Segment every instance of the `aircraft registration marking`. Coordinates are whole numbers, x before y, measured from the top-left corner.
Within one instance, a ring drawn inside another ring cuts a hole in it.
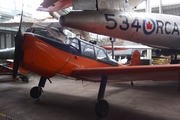
[[[159,34],[176,35],[180,35],[179,27],[178,26],[176,22],[172,23],[171,23],[168,21],[162,22],[164,21],[158,20],[154,20],[151,18],[149,18],[147,17],[141,20],[144,22],[140,23],[140,19],[137,17],[134,18],[132,23],[130,22],[129,21],[128,16],[127,16],[124,14],[119,15],[119,17],[122,21],[122,22],[118,27],[117,18],[114,14],[104,14],[105,18],[106,21],[109,22],[114,23],[110,26],[111,25],[106,25],[105,28],[110,30],[114,30],[115,28],[119,27],[120,30],[125,31],[129,29],[130,28],[134,28],[136,32],[139,32],[139,29],[143,28],[142,29],[144,33],[144,34],[149,35],[154,34],[152,33]],[[170,30],[171,28],[173,30]],[[168,29],[169,27],[170,29]]]

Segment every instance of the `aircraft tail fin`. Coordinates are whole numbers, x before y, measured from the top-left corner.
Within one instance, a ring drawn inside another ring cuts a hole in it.
[[[135,50],[132,56],[131,63],[130,62],[129,66],[141,65],[140,54],[138,50]]]

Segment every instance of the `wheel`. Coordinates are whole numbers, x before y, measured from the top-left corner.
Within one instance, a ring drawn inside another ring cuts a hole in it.
[[[35,99],[39,98],[40,97],[42,92],[42,88],[40,87],[36,87],[38,86],[34,87],[33,87],[30,92],[30,96]]]
[[[98,100],[96,103],[95,108],[95,112],[97,116],[97,117],[101,118],[105,117],[108,113],[109,109],[109,105],[107,101],[105,100]]]

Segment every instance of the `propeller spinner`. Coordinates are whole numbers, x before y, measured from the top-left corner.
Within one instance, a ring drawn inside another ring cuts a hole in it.
[[[17,33],[15,37],[15,46],[14,59],[13,74],[13,81],[17,80],[16,79],[17,74],[20,62],[22,58],[22,52],[23,54],[22,49],[22,47],[24,39],[24,37],[21,30],[22,20],[23,12],[22,10],[21,16],[19,28]]]

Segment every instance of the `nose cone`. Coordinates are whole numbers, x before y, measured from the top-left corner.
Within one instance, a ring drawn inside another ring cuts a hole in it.
[[[104,18],[100,12],[94,11],[73,11],[68,14],[60,17],[59,21],[62,26],[64,26],[77,29],[82,30],[89,31],[89,32],[93,31],[98,27],[104,22],[104,21],[103,17]]]
[[[59,20],[59,23],[64,26],[65,26],[66,21],[66,17],[65,16],[61,16]]]
[[[81,12],[71,12],[68,14],[60,17],[59,22],[62,26],[64,26],[73,28],[76,27],[74,28],[79,27],[79,25],[83,24],[83,21],[81,20],[86,20],[84,17],[83,13]]]
[[[77,24],[82,23],[82,21],[80,21],[81,17],[80,18],[81,14],[80,16],[81,13],[75,12],[70,12],[69,14],[61,16],[59,20],[59,23],[63,26],[69,27],[74,26]]]

